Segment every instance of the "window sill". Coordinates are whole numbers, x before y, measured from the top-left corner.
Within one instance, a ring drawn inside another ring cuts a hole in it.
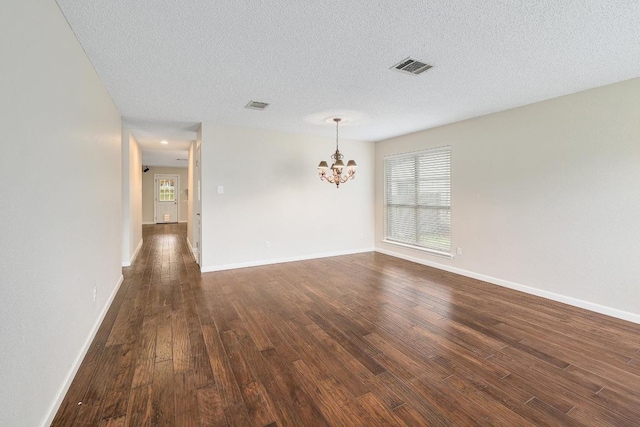
[[[421,247],[389,240],[384,239],[382,242],[385,243],[398,246],[407,248],[418,251],[445,258],[452,259],[454,258],[452,254],[447,253]]]

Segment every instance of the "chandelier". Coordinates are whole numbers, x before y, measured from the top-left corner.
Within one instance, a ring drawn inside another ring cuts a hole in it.
[[[343,157],[338,148],[338,126],[341,119],[339,118],[334,118],[333,121],[336,122],[336,151],[330,158],[334,160],[331,166],[331,174],[327,174],[328,165],[326,161],[321,161],[318,166],[318,170],[319,178],[331,184],[335,184],[338,189],[339,185],[346,182],[350,179],[354,179],[357,165],[354,160],[349,160],[346,165],[347,171],[343,174],[345,166],[343,161]]]

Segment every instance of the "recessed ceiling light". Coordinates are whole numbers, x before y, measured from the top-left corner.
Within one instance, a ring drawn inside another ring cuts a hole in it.
[[[164,140],[163,140],[159,142],[162,143],[160,144],[167,145],[168,143],[168,141]]]

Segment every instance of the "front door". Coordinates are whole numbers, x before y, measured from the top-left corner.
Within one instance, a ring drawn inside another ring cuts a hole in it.
[[[159,224],[164,223],[173,223],[178,222],[179,182],[179,175],[163,175],[155,174],[155,222]]]

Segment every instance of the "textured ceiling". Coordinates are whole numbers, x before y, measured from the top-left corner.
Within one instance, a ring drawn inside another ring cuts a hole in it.
[[[124,118],[133,123],[145,121],[150,136],[157,121],[174,124],[207,121],[219,124],[333,136],[335,127],[324,120],[335,115],[346,115],[353,120],[341,127],[341,137],[363,140],[378,140],[494,112],[640,76],[640,2],[636,0],[458,0],[348,1],[184,0],[57,0],[60,6]],[[435,67],[420,76],[407,75],[388,69],[410,55]],[[265,111],[256,111],[243,108],[251,100],[271,103]]]
[[[140,120],[125,119],[122,124],[124,128],[130,129],[141,149],[142,153],[142,165],[152,166],[187,167],[188,151],[191,142],[195,140],[199,123],[185,123],[166,121]],[[167,145],[160,144],[162,140],[167,141]]]

